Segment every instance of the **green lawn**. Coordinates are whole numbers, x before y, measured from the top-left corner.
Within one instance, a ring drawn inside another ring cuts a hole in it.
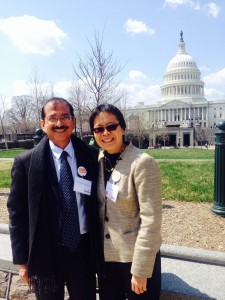
[[[163,197],[167,200],[191,201],[196,202],[213,202],[214,184],[214,162],[209,160],[210,161],[197,161],[174,161],[168,162],[159,161],[159,165],[161,170],[162,176],[162,183]]]
[[[147,149],[144,151],[156,159],[214,159],[215,150],[211,149],[191,148],[170,149],[165,149],[164,148],[160,149]]]
[[[215,150],[211,149],[191,148],[167,149],[161,148],[163,149],[150,149],[144,150],[158,161],[162,175],[162,185],[163,197],[167,200],[191,201],[196,202],[213,202],[214,186],[214,162]]]
[[[159,160],[158,162],[162,173],[162,182],[163,198],[167,200],[189,201],[198,202],[213,202],[214,182],[214,150],[200,149],[151,149],[145,151],[150,155]],[[0,160],[0,188],[9,187],[11,180],[10,176],[12,161]],[[25,150],[9,150],[7,151],[0,151],[0,158],[5,157],[7,158],[12,157]]]
[[[10,186],[11,182],[11,169],[13,162],[13,161],[4,160],[0,160],[0,188],[7,188]],[[0,153],[0,158],[13,158],[20,153],[21,153],[28,150],[18,149],[19,150],[12,149],[14,150],[1,150]]]
[[[1,159],[0,164],[0,188],[5,188],[9,187],[9,186],[11,182],[11,178],[10,176],[12,164],[14,162],[10,161],[2,161]]]
[[[14,150],[1,150],[0,153],[0,158],[14,158],[16,155],[26,151],[28,150],[20,149],[16,150],[12,149]]]

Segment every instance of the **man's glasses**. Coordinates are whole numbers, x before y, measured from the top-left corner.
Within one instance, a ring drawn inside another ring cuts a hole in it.
[[[74,118],[72,116],[68,115],[64,115],[60,117],[59,118],[55,116],[50,116],[46,118],[48,122],[52,124],[56,124],[58,121],[59,120],[61,121],[59,122],[66,123],[72,122],[70,121]]]
[[[109,132],[116,130],[117,128],[120,124],[119,123],[117,124],[112,124],[105,127],[99,127],[93,128],[94,133],[99,134],[97,133],[102,133],[106,130],[105,129]]]

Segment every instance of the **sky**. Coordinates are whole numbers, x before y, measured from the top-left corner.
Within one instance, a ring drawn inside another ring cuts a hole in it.
[[[103,33],[103,46],[106,53],[113,51],[114,57],[123,68],[117,77],[121,87],[127,96],[127,103],[132,106],[142,101],[146,105],[156,104],[160,97],[160,87],[163,83],[163,79],[168,63],[177,53],[181,30],[182,30],[187,54],[192,56],[201,72],[201,78],[205,83],[205,96],[207,100],[225,100],[225,40],[224,36],[225,20],[225,0],[210,1],[180,0],[85,0],[40,0],[36,1],[26,0],[0,0],[0,95],[10,102],[11,97],[23,95],[28,93],[28,83],[35,69],[41,82],[54,87],[55,96],[68,97],[68,88],[74,78],[74,69],[77,65],[79,56],[83,58],[91,50],[88,41],[93,42],[95,32]]]

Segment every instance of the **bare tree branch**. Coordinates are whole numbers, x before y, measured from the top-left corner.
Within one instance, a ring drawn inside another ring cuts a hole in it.
[[[35,129],[35,124],[33,119],[32,110],[32,101],[31,96],[23,95],[25,96],[16,96],[12,98],[12,101],[11,108],[8,113],[10,119],[15,127],[16,125],[16,131],[19,132],[23,133],[28,132],[33,132]]]
[[[40,122],[40,115],[41,109],[46,100],[49,98],[49,91],[47,86],[44,86],[44,82],[42,81],[40,81],[37,69],[38,68],[34,67],[33,71],[29,79],[28,83],[27,83],[30,90],[30,94],[32,101],[32,109],[35,126],[38,127]]]
[[[106,53],[103,47],[103,35],[100,36],[99,33],[95,32],[93,45],[88,39],[88,41],[90,48],[90,52],[85,54],[85,58],[81,58],[81,56],[78,56],[79,59],[78,68],[73,67],[74,72],[77,78],[79,78],[87,90],[94,98],[94,106],[98,105],[103,102],[117,103],[121,99],[121,95],[119,93],[117,89],[119,82],[115,79],[122,70],[122,68],[114,56],[113,51]]]
[[[6,116],[7,112],[6,101],[3,95],[1,93],[0,98],[0,124],[2,133],[4,137],[5,147],[5,149],[8,149],[8,147],[6,135]]]

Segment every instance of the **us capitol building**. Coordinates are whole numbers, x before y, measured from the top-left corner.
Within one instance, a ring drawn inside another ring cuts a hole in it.
[[[183,33],[181,30],[177,54],[169,62],[164,77],[164,82],[161,88],[161,99],[154,105],[145,105],[140,101],[136,107],[126,108],[127,133],[134,134],[144,137],[149,146],[159,145],[174,146],[196,146],[214,143],[214,133],[218,130],[216,126],[221,120],[225,118],[225,100],[215,101],[208,101],[204,95],[204,83],[201,79],[201,74],[194,59],[190,55],[186,53],[185,47],[185,43],[183,39]]]

